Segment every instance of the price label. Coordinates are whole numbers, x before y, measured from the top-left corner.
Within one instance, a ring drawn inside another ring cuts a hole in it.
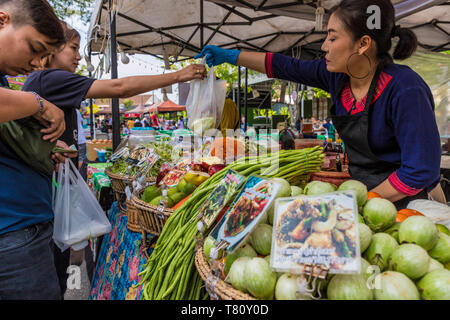
[[[170,188],[178,185],[183,179],[187,173],[187,171],[174,169],[175,170],[170,171],[163,179],[161,183],[165,185]]]
[[[128,200],[131,200],[132,196],[132,193],[129,186],[128,185],[125,189],[126,196]]]
[[[125,161],[127,163],[131,165],[137,165],[139,162],[139,160],[132,158],[128,157]]]

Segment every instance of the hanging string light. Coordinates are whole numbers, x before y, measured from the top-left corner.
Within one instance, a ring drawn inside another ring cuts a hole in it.
[[[315,30],[317,32],[322,32],[323,30],[323,19],[325,14],[325,10],[323,4],[323,0],[318,0],[317,4],[317,8],[315,13],[316,17],[316,21]]]
[[[88,44],[86,45],[84,57],[87,64],[87,70],[93,73],[94,77],[103,76],[103,74],[109,72],[109,65],[110,57],[109,46],[110,32],[109,25],[105,22],[94,26],[92,34],[93,34],[92,38],[88,40]],[[170,58],[170,54],[165,46],[163,45],[164,56],[163,54],[164,67],[153,63],[139,59],[132,54],[131,60],[130,58],[130,54],[127,54],[119,44],[117,44],[118,51],[122,64],[137,63],[139,67],[143,67],[148,71],[148,65],[152,73],[164,73],[169,70],[172,63]],[[101,39],[101,47],[99,51],[101,54],[101,58],[99,59],[99,63],[96,68],[92,63],[86,51],[87,47],[92,40],[96,42]],[[113,0],[111,7],[106,10],[117,16],[118,12],[123,9],[124,4],[124,0]],[[100,31],[104,31],[104,35],[100,36]],[[142,4],[145,0],[135,6],[137,7]],[[179,55],[175,52],[175,58]],[[163,42],[162,35],[161,36],[161,42]]]
[[[88,72],[93,73],[95,70],[95,68],[91,62],[91,60],[88,55],[84,55],[86,56],[84,57],[87,64],[87,68],[86,66]]]
[[[124,64],[128,64],[130,61],[129,57],[126,54],[119,44],[117,43],[118,48],[121,59],[121,62]]]

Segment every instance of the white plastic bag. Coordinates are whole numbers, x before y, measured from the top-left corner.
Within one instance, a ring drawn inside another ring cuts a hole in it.
[[[58,175],[58,188],[53,187],[53,208],[55,217],[54,222],[53,239],[56,245],[63,251],[71,247],[75,250],[80,250],[88,245],[88,240],[105,234],[111,232],[111,225],[99,203],[81,176],[71,160],[66,160],[65,164],[60,164]]]
[[[188,128],[194,131],[195,134],[201,136],[208,130],[218,128],[220,123],[224,106],[226,95],[226,80],[216,80],[213,67],[211,67],[208,74],[207,78],[202,80],[195,80],[191,81],[189,94],[186,103],[186,110],[188,118]],[[201,63],[205,63],[204,58]]]
[[[408,209],[412,209],[418,211],[430,219],[437,224],[442,224],[450,228],[450,207],[447,205],[436,201],[430,200],[414,200],[409,202],[407,206]]]

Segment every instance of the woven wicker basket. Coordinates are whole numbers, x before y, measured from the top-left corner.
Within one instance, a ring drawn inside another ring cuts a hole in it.
[[[135,177],[127,177],[118,174],[112,173],[110,167],[105,168],[105,174],[110,178],[111,182],[111,187],[114,192],[118,207],[121,213],[126,214],[127,212],[126,205],[125,207],[126,199],[125,190],[127,186],[130,186],[134,178]],[[147,183],[156,182],[156,178],[150,177],[145,179]]]
[[[142,231],[139,221],[139,213],[135,206],[133,205],[132,201],[127,199],[126,203],[127,227],[129,231],[141,233]]]
[[[122,175],[112,173],[110,167],[105,168],[105,173],[110,179],[111,183],[111,187],[115,195],[115,200],[116,198],[118,208],[121,213],[126,214],[127,211],[125,203],[126,203],[125,189],[128,184],[133,180],[127,179]]]
[[[351,179],[351,177],[349,173],[344,171],[345,172],[324,171],[318,171],[320,172],[312,173],[310,176],[310,181],[319,181],[328,182],[334,184],[339,187],[342,183],[346,181]]]
[[[121,193],[117,192],[114,191],[114,195],[117,203],[117,206],[119,210],[122,214],[127,214],[126,200],[126,196],[125,193]]]
[[[141,190],[137,195],[133,195],[132,200],[131,200],[138,213],[139,221],[141,229],[147,233],[157,236],[159,236],[166,221],[175,210],[169,209],[164,209],[162,216],[157,210],[157,206],[152,205],[140,199],[144,190]]]
[[[105,170],[105,174],[110,178],[111,182],[111,186],[114,192],[125,194],[125,189],[132,181],[131,177],[125,178],[125,176],[117,174],[111,172],[111,168],[107,167]]]
[[[105,174],[110,178],[113,191],[120,193],[125,194],[125,190],[127,186],[130,186],[135,177],[126,177],[123,175],[112,173],[110,167],[105,168]],[[148,183],[155,182],[157,178],[152,177],[147,177],[144,181]]]
[[[220,300],[258,300],[253,297],[241,291],[237,290],[223,280],[214,277],[210,266],[203,251],[202,246],[197,252],[195,258],[195,265],[201,277],[205,282],[208,288],[214,285],[213,293],[217,296],[216,298]],[[211,298],[214,299],[214,295],[210,293]]]

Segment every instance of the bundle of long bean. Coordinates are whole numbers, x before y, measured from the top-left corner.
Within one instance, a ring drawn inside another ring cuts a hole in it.
[[[205,299],[209,296],[203,288],[203,282],[194,266],[196,238],[200,235],[197,229],[197,220],[193,220],[199,208],[229,169],[235,170],[244,176],[257,175],[269,178],[279,177],[287,180],[293,185],[306,182],[310,173],[319,171],[323,163],[324,157],[322,147],[316,147],[300,150],[283,150],[277,153],[265,156],[241,158],[214,175],[197,188],[188,200],[169,217],[158,239],[154,250],[146,264],[144,271],[139,274],[142,278],[140,284],[144,283],[142,300],[196,300]]]

